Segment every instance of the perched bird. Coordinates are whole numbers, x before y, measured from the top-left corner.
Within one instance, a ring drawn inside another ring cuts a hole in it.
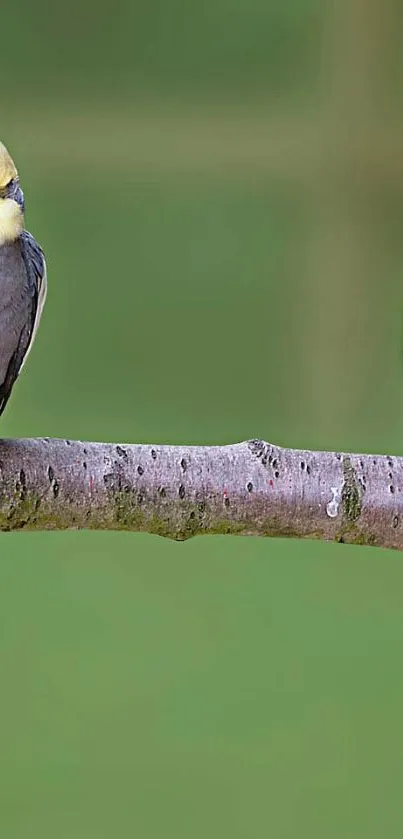
[[[15,382],[32,346],[45,302],[47,286],[45,259],[41,248],[31,234],[24,229],[24,197],[15,165],[4,145],[0,141],[0,415],[5,408]]]

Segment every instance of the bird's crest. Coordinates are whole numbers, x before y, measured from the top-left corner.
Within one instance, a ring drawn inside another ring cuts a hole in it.
[[[17,177],[18,173],[14,163],[5,146],[0,142],[0,190],[5,188],[9,182],[13,179]]]

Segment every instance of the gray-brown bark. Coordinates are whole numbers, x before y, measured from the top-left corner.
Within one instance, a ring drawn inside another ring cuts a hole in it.
[[[143,531],[179,539],[205,533],[306,537],[403,549],[403,458],[295,450],[277,447],[259,440],[224,446],[174,446],[91,443],[45,438],[0,441],[0,530],[80,528]]]

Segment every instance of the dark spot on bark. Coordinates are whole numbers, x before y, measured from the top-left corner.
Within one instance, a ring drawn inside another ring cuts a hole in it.
[[[266,444],[262,441],[257,440],[253,440],[248,442],[248,446],[253,455],[261,459],[262,466],[267,467],[267,463],[271,464],[273,460],[273,457],[271,452],[272,448],[270,445]]]
[[[389,479],[393,480],[391,479],[393,479],[393,475],[392,472],[389,472]]]
[[[164,487],[160,487],[158,491],[161,496],[162,497],[166,497],[166,489]]]
[[[252,482],[248,482],[246,487],[249,493],[251,493],[253,490],[253,486]]]
[[[114,477],[113,473],[105,473],[103,477],[103,481],[106,488],[110,490],[113,490],[114,486]]]
[[[192,511],[191,510],[189,518],[192,520],[195,518],[195,513],[196,512]]]
[[[185,459],[186,458],[182,458],[180,462],[181,467],[184,473],[187,469],[187,463]]]
[[[278,463],[277,459],[274,459],[272,463],[273,470],[274,469],[276,469],[278,465]]]
[[[122,448],[122,447],[118,445],[116,448],[117,453],[119,457],[125,459],[123,460],[127,460],[128,458],[128,456],[126,450]]]
[[[306,467],[306,471],[309,476],[311,473],[311,468],[309,464]]]
[[[396,514],[393,519],[393,528],[397,528],[397,527],[399,523],[399,516]]]
[[[137,470],[138,473],[141,477],[144,473],[144,470],[142,466],[140,465],[138,465]]]
[[[301,461],[300,466],[301,470],[304,470],[305,468],[305,462],[303,461]]]
[[[391,494],[394,494],[395,490],[395,489],[393,485],[390,485],[389,489]]]
[[[66,438],[65,442],[67,446],[70,446],[71,445],[71,441],[67,439]]]
[[[183,499],[185,496],[185,488],[183,484],[182,483],[179,487],[179,495],[180,499]]]
[[[86,470],[87,468],[87,464],[84,460],[83,462],[83,469]]]
[[[393,462],[390,456],[386,456],[388,457],[388,464],[390,468],[393,468]]]
[[[228,507],[230,506],[230,500],[228,496],[225,496],[224,501],[225,506]]]
[[[261,457],[263,454],[265,447],[264,442],[261,440],[253,440],[249,441],[248,446],[251,452],[257,457]]]
[[[374,457],[373,462],[374,467],[377,463],[377,461]]]
[[[205,509],[205,502],[201,501],[198,504],[198,509],[200,513],[204,513]]]
[[[153,460],[156,460],[157,457],[157,453],[155,449],[151,449],[151,456]]]
[[[340,461],[341,459],[341,454],[337,452],[336,455],[335,454],[337,460]]]
[[[338,542],[342,544],[346,543],[345,542],[343,535],[342,535],[338,537]]]
[[[276,470],[274,474],[276,479],[277,478],[279,477],[279,471]]]
[[[48,468],[48,474],[49,482],[52,483],[54,479],[54,471],[52,467],[50,465]]]
[[[58,496],[59,492],[59,484],[57,480],[54,480],[52,490],[53,488],[53,493],[55,500]]]
[[[139,491],[137,495],[137,501],[140,506],[143,502],[145,498],[145,494],[143,491]]]
[[[83,452],[85,456],[88,454],[87,450],[84,446]]]

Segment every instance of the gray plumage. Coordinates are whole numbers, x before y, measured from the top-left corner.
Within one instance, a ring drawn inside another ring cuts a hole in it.
[[[0,415],[3,411],[11,394],[12,388],[32,345],[46,296],[46,266],[42,250],[36,241],[26,230],[17,239],[0,247]]]

